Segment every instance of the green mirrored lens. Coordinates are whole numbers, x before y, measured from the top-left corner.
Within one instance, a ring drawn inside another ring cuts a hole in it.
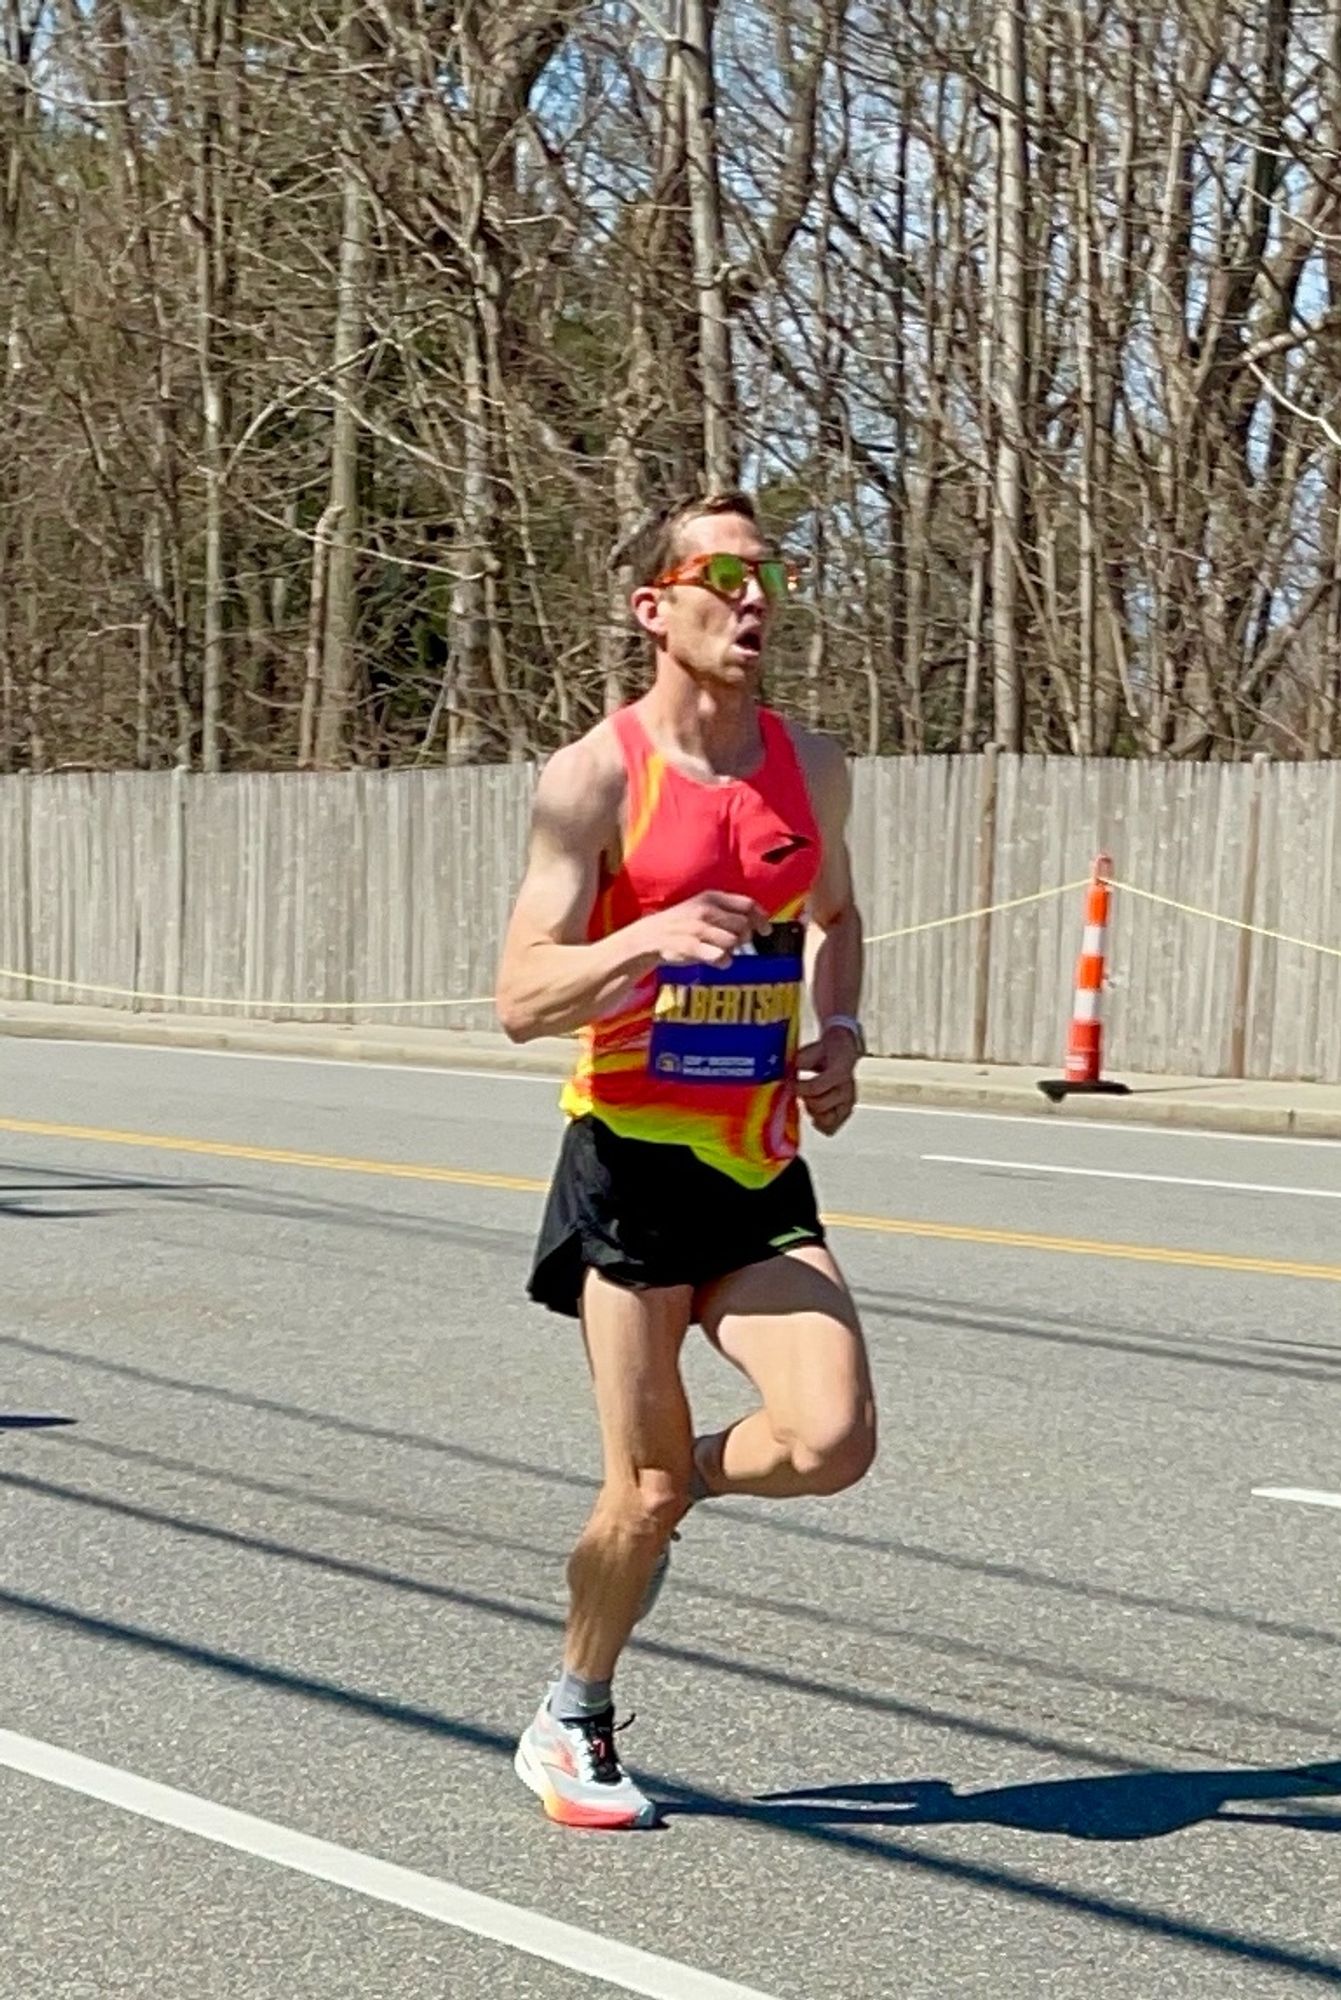
[[[788,572],[786,562],[770,558],[759,565],[760,584],[766,596],[772,601],[779,601],[787,594],[788,584]]]
[[[746,583],[747,566],[742,558],[731,554],[715,554],[706,566],[705,577],[712,588],[730,594],[740,591]]]

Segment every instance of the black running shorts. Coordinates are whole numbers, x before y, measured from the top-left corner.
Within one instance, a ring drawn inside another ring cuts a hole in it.
[[[749,1189],[701,1161],[686,1147],[623,1138],[592,1116],[569,1122],[547,1201],[528,1287],[529,1297],[553,1311],[577,1317],[586,1270],[592,1267],[613,1283],[635,1290],[703,1284],[798,1246],[825,1242],[809,1170],[797,1157],[763,1188]]]

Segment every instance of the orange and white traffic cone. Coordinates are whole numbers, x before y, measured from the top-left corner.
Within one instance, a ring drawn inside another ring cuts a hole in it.
[[[1072,1016],[1068,1036],[1064,1078],[1039,1081],[1039,1090],[1055,1103],[1072,1093],[1129,1095],[1129,1086],[1102,1075],[1102,1021],[1101,1004],[1112,893],[1109,880],[1112,872],[1112,859],[1103,853],[1096,858],[1092,878],[1086,892],[1085,922],[1081,952],[1077,965]]]

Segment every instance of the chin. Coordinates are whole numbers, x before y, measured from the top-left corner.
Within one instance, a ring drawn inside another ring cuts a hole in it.
[[[725,691],[753,691],[761,680],[762,662],[758,660],[737,660],[728,656],[694,664],[688,669],[692,677],[701,688]]]

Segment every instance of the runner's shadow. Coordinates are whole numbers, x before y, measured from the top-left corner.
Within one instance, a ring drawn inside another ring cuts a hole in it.
[[[825,1786],[760,1796],[746,1811],[791,1827],[989,1825],[1092,1841],[1137,1841],[1159,1838],[1214,1820],[1276,1824],[1275,1814],[1225,1811],[1228,1805],[1300,1800],[1341,1795],[1341,1761],[1274,1770],[1157,1771],[1019,1785],[958,1794],[952,1786],[937,1780]],[[1280,1824],[1315,1831],[1341,1831],[1341,1815],[1302,1812],[1282,1819]]]
[[[121,1194],[172,1190],[174,1182],[131,1174],[81,1172],[77,1175],[63,1169],[22,1166],[6,1161],[0,1164],[0,1171],[19,1177],[0,1182],[0,1219],[36,1220],[101,1219],[122,1212],[116,1207],[84,1203],[72,1204],[67,1197],[92,1193]]]
[[[91,1219],[102,1217],[114,1212],[102,1206],[55,1206],[45,1199],[14,1198],[8,1195],[0,1195],[0,1218],[18,1220],[36,1220]]]

